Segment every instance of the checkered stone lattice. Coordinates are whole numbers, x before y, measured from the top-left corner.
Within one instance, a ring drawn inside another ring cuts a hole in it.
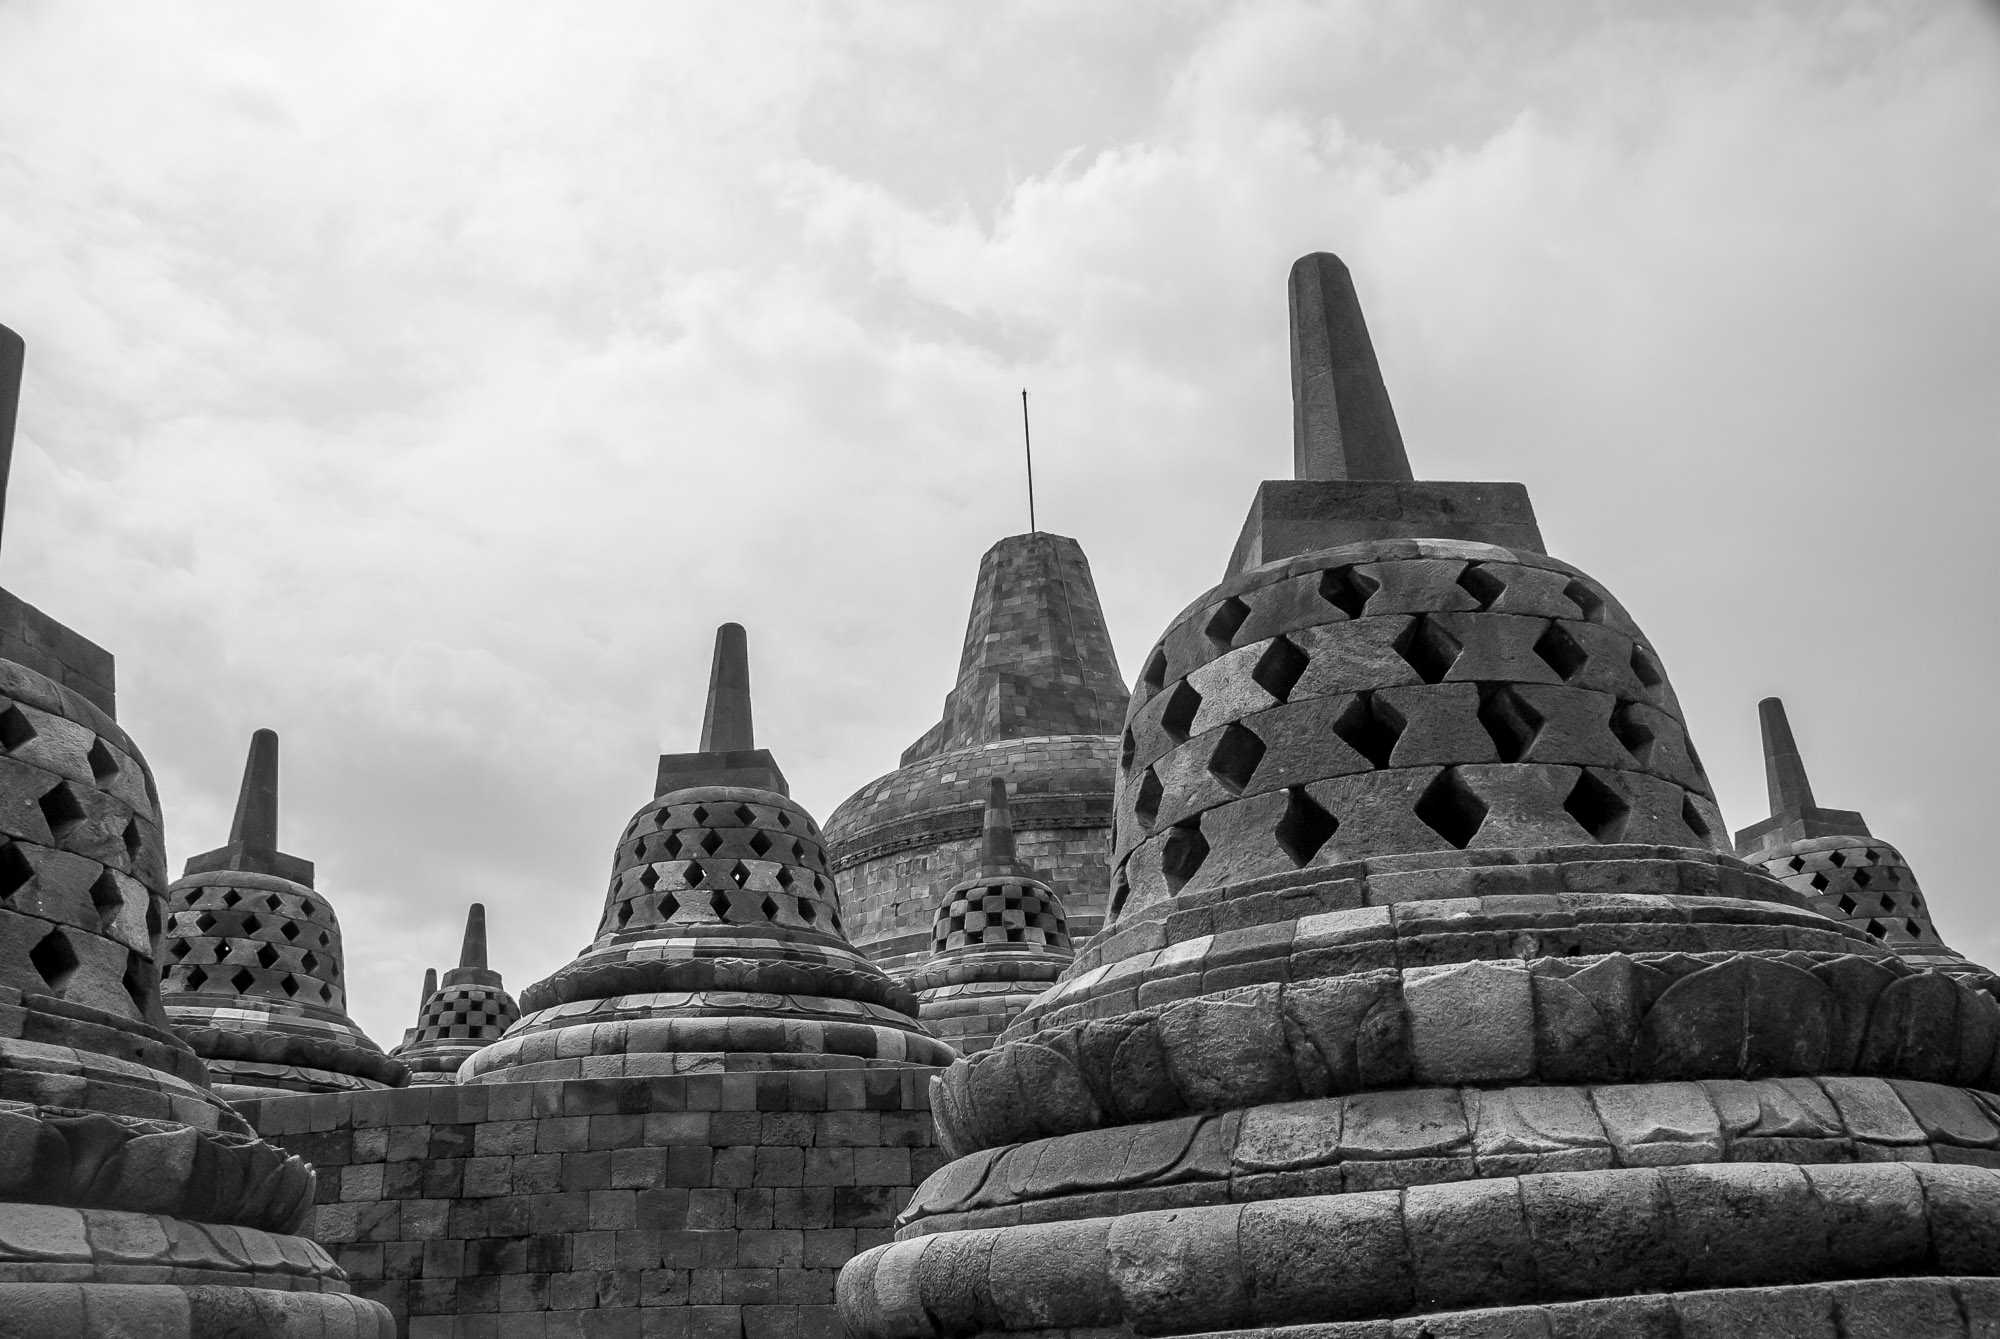
[[[467,985],[442,988],[426,1004],[417,1027],[406,1045],[443,1041],[467,1041],[478,1045],[497,1040],[520,1015],[518,1006],[506,990],[488,986]]]
[[[1046,886],[1031,880],[1004,879],[973,881],[954,888],[937,910],[932,936],[932,950],[937,953],[985,944],[1037,945],[1068,951],[1071,942],[1064,912]]]
[[[1793,843],[1760,863],[1763,869],[1809,899],[1819,913],[1845,922],[1896,948],[1919,945],[1942,947],[1915,876],[1899,852],[1885,842],[1856,838],[1825,838]]]
[[[770,925],[799,930],[829,929],[842,933],[840,906],[819,830],[806,811],[773,792],[752,792],[757,798],[690,799],[687,791],[670,793],[640,811],[624,831],[614,862],[612,893],[598,931],[599,937],[646,933],[667,924]]]

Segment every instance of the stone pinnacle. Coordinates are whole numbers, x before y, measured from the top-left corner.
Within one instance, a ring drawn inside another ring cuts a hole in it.
[[[6,491],[11,459],[25,353],[24,341],[17,333],[0,324],[0,522],[4,522]]]
[[[1009,807],[1007,782],[999,776],[990,779],[984,814],[982,840],[981,871],[982,875],[1000,875],[1014,873],[1019,869],[1016,853],[1014,831]]]
[[[1349,271],[1336,255],[1319,251],[1296,261],[1289,278],[1294,426],[1294,477],[1301,480],[1410,480],[1414,478]]]
[[[754,749],[746,632],[741,625],[732,622],[721,625],[717,631],[707,700],[700,742],[701,752],[723,752]]]
[[[275,852],[277,848],[278,804],[278,735],[270,729],[259,729],[253,734],[230,835],[230,843],[255,852]]]
[[[1781,699],[1772,696],[1759,702],[1759,714],[1770,804],[1773,815],[1815,809],[1815,802],[1811,786]]]
[[[419,1003],[419,1014],[437,990],[438,973],[434,967],[426,969],[425,976]]]
[[[469,908],[460,961],[459,968],[484,970],[488,968],[485,913],[483,904],[474,902]]]

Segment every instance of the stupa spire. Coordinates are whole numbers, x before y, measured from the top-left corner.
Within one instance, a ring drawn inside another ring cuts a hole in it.
[[[1771,697],[1761,700],[1758,706],[1769,798],[1773,815],[1816,808],[1810,783],[1781,699]]]
[[[424,1005],[437,990],[438,986],[438,974],[436,968],[427,968],[425,975],[419,1002],[420,1013]]]
[[[278,735],[272,730],[265,728],[254,731],[250,744],[229,840],[248,851],[271,853],[277,850],[278,792]]]
[[[484,970],[488,968],[485,911],[483,904],[475,902],[469,908],[459,964],[460,969]]]
[[[981,873],[987,875],[1011,873],[1018,869],[1013,828],[1009,809],[1007,784],[1004,778],[996,777],[990,779],[983,817]]]
[[[1296,261],[1288,281],[1294,421],[1294,478],[1302,480],[1361,479],[1411,481],[1414,476],[1348,268],[1334,254],[1318,251]]]
[[[25,356],[25,344],[20,335],[0,324],[0,524],[4,523],[5,503]]]
[[[700,744],[702,752],[749,750],[755,748],[754,739],[746,630],[739,624],[730,621],[717,629]]]

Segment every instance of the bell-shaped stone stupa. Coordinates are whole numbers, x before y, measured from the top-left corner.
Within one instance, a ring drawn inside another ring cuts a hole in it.
[[[993,1047],[952,1065],[933,1088],[939,1139],[955,1159],[917,1191],[892,1242],[859,1255],[841,1274],[840,1309],[857,1339],[1309,1330],[1313,1339],[1468,1336],[1953,1335],[2000,1319],[2000,1103],[1991,1095],[2000,1005],[1974,987],[1912,963],[1734,856],[1658,653],[1602,584],[1544,553],[1520,485],[1413,482],[1345,266],[1316,254],[1292,271],[1296,482],[1263,485],[1225,580],[1177,616],[1145,661],[1122,741],[1111,921]]]
[[[948,890],[934,912],[930,958],[904,978],[919,1000],[921,1019],[963,1055],[986,1048],[1071,963],[1073,952],[1064,907],[1056,893],[1017,860],[1005,779],[996,776],[989,781],[979,871]]]
[[[654,799],[637,813],[620,838],[597,938],[572,962],[522,992],[523,1015],[501,1040],[470,1058],[460,1072],[461,1082],[947,1063],[956,1054],[917,1022],[915,998],[856,952],[842,930],[840,903],[815,821],[793,801],[771,755],[753,744],[746,637],[740,625],[726,623],[718,632],[700,752],[662,757]]]
[[[1947,946],[1938,934],[1916,878],[1899,850],[1873,836],[1860,813],[1818,807],[1781,699],[1768,697],[1758,704],[1771,817],[1736,833],[1736,852],[1746,861],[1758,865],[1808,900],[1822,914],[1861,929],[1913,963],[1962,976],[1990,991],[2000,991],[2000,978]]]
[[[346,1013],[344,957],[339,925],[331,905],[314,887],[313,863],[278,851],[278,735],[264,728],[252,738],[229,840],[224,847],[189,858],[182,878],[170,885],[161,988],[170,1023],[204,1060],[224,1096],[244,1097],[283,1092],[327,1092],[403,1086],[409,1072],[362,1032]]]
[[[229,1334],[254,1339],[333,1333],[394,1339],[394,1322],[386,1308],[348,1296],[346,1277],[317,1245],[294,1234],[313,1202],[313,1176],[308,1165],[265,1142],[210,1087],[201,1061],[170,1029],[160,1001],[156,953],[165,910],[166,868],[158,798],[149,767],[113,715],[111,656],[32,606],[0,591],[0,1333],[61,1339],[139,1335],[167,1339]],[[23,347],[15,333],[0,326],[0,498],[10,448]]]
[[[485,911],[483,905],[475,902],[469,909],[459,966],[446,972],[440,989],[434,969],[428,972],[418,1022],[392,1054],[410,1068],[412,1084],[455,1083],[461,1062],[501,1037],[520,1016],[519,1006],[505,990],[500,974],[488,968]]]

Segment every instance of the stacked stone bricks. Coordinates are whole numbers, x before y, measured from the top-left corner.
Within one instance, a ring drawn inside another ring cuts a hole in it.
[[[408,1082],[408,1069],[385,1054],[347,1015],[342,934],[330,902],[314,888],[313,864],[277,850],[278,736],[268,729],[254,734],[228,845],[189,859],[184,876],[169,887],[162,988],[168,1019],[207,1065],[222,1094],[233,1099],[268,1090],[313,1092],[396,1087]]]
[[[1119,726],[1130,697],[1117,667],[1087,559],[1074,539],[1038,532],[1002,539],[982,559],[956,683],[947,697],[942,720],[902,754],[900,769],[871,782],[841,804],[828,821],[828,845],[850,909],[850,932],[858,948],[892,972],[907,972],[928,958],[930,918],[941,893],[978,869],[984,789],[988,778],[1004,774],[1012,787],[1012,812],[1020,851],[1069,907],[1075,934],[1087,936],[1101,925],[1108,885],[1105,863]]]
[[[1769,697],[1758,705],[1773,816],[1736,834],[1737,853],[1796,891],[1822,914],[1857,927],[1913,963],[1957,975],[1993,993],[2000,993],[2000,977],[1964,958],[1941,940],[1913,872],[1899,850],[1873,836],[1860,813],[1818,808],[1781,700]]]
[[[501,977],[487,963],[485,915],[482,903],[470,906],[459,965],[446,973],[441,988],[433,988],[434,976],[427,981],[416,1027],[408,1030],[393,1056],[410,1068],[412,1083],[455,1083],[462,1061],[499,1039],[520,1016],[519,1006],[505,990]]]
[[[963,1055],[984,1049],[1058,976],[1074,957],[1066,914],[1060,898],[1016,859],[1006,781],[996,776],[990,780],[985,812],[982,856],[978,873],[951,887],[940,901],[933,918],[932,957],[906,978],[918,997],[920,1018]]]
[[[842,1273],[842,1313],[861,1339],[1062,1332],[1184,1335],[1312,1327],[1313,1339],[1416,1339],[1420,1336],[1967,1336],[2000,1324],[2000,1007],[1982,990],[1909,961],[1732,854],[1658,653],[1602,584],[1538,550],[1538,531],[1508,487],[1400,484],[1381,418],[1387,410],[1344,266],[1318,255],[1294,268],[1295,349],[1328,365],[1294,374],[1311,524],[1245,537],[1262,562],[1237,569],[1175,619],[1147,660],[1123,736],[1111,922],[994,1046],[951,1067],[932,1095],[941,1145],[955,1159],[919,1190],[891,1245],[870,1250]],[[1509,545],[1478,540],[1488,519]]]
[[[105,709],[55,676],[0,659],[0,1128],[0,1335],[58,1339],[74,1336],[348,1336],[389,1339],[394,1329],[385,1309],[349,1296],[344,1275],[321,1248],[294,1233],[311,1204],[314,1180],[306,1164],[263,1141],[212,1091],[200,1060],[171,1031],[160,1001],[156,952],[165,911],[165,853],[153,776],[136,746]],[[0,462],[8,456],[22,347],[17,335],[0,326]],[[109,659],[90,658],[91,678],[109,688]],[[56,653],[74,638],[51,638]]]

